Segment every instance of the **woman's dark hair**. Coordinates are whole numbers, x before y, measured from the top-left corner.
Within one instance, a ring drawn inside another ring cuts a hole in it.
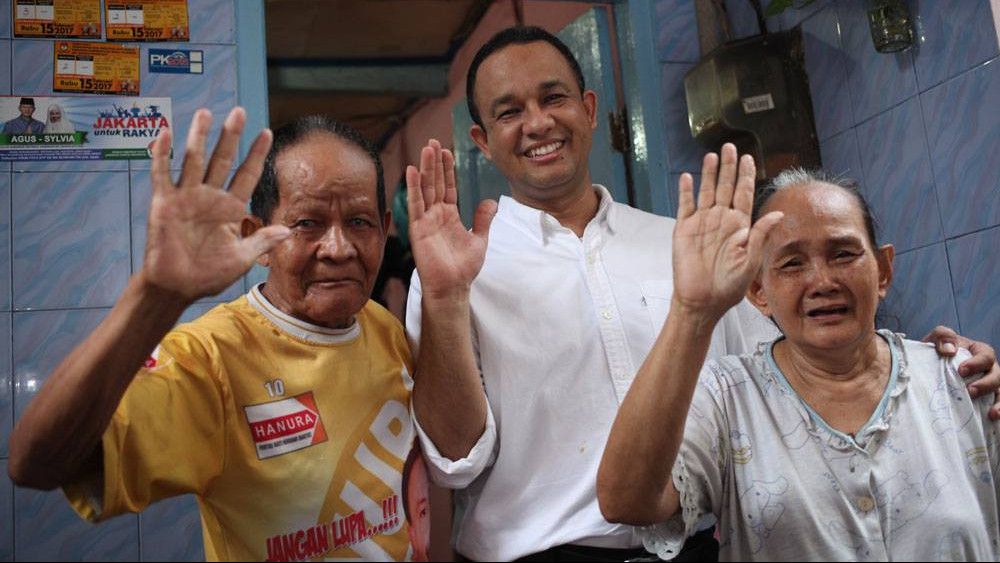
[[[775,193],[786,188],[814,183],[822,183],[839,187],[854,197],[861,212],[868,237],[873,249],[877,249],[877,225],[868,203],[860,192],[858,183],[852,179],[833,176],[821,170],[807,170],[800,168],[791,168],[781,172],[778,176],[757,190],[755,194],[751,219],[752,224],[757,222],[764,212],[768,202]]]
[[[356,130],[325,115],[312,115],[299,118],[275,130],[272,146],[265,160],[262,174],[251,199],[251,212],[266,224],[270,222],[272,213],[279,203],[279,194],[275,166],[277,157],[286,149],[297,144],[307,137],[315,133],[325,133],[333,135],[356,146],[370,158],[376,169],[376,195],[380,217],[385,215],[386,208],[384,178],[382,163],[379,155],[372,145],[361,136]]]
[[[531,26],[515,26],[500,31],[479,49],[474,58],[467,73],[466,86],[466,98],[468,110],[473,121],[482,128],[483,126],[481,115],[475,101],[475,89],[478,70],[481,65],[489,56],[503,48],[513,44],[520,45],[541,41],[550,44],[562,54],[572,70],[581,93],[585,90],[584,77],[579,63],[568,47],[558,38],[542,28]]]

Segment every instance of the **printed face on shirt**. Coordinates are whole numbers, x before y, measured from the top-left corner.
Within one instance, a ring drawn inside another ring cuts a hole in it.
[[[596,126],[596,95],[591,91],[581,92],[569,63],[555,47],[543,40],[529,43],[509,45],[497,51],[484,60],[479,68],[475,86],[475,100],[483,121],[483,127],[474,124],[470,132],[474,141],[507,179],[515,196],[532,201],[548,201],[590,189],[588,162],[593,130]]]
[[[765,315],[772,316],[790,342],[798,346],[825,350],[848,347],[871,335],[874,330],[874,319],[879,300],[885,296],[891,281],[893,249],[889,244],[877,249],[872,246],[859,203],[853,195],[838,186],[820,183],[788,187],[775,193],[765,207],[765,212],[782,211],[784,218],[770,233],[764,247],[764,262],[760,276],[751,286],[748,296]]]
[[[368,300],[381,263],[389,215],[380,216],[376,191],[377,179],[375,166],[369,156],[358,147],[330,133],[316,132],[282,151],[276,158],[275,169],[279,192],[279,202],[272,214],[270,222],[287,226],[292,234],[260,260],[271,269],[262,292],[271,303],[286,313],[313,324],[334,328],[348,327]]]
[[[24,104],[19,105],[19,109],[21,116],[27,118],[31,118],[36,108],[32,105]]]
[[[407,517],[409,525],[409,537],[413,551],[413,561],[429,561],[428,552],[430,545],[430,526],[429,478],[425,461],[422,456],[418,453],[409,467],[409,471],[404,477],[407,481],[405,504]]]

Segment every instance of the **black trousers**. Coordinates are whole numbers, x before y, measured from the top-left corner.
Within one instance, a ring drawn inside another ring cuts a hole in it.
[[[638,561],[660,561],[656,555],[648,552],[642,548],[626,549],[618,549],[591,547],[568,544],[550,548],[544,551],[522,557],[517,560],[527,562],[613,562]],[[707,530],[697,533],[686,541],[680,553],[670,561],[685,562],[718,562],[719,543],[714,539],[714,527]],[[458,554],[458,560],[463,561],[472,561]]]

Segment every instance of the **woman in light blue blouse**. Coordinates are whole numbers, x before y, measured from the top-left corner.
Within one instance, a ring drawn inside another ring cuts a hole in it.
[[[602,511],[610,521],[652,525],[643,530],[647,548],[669,559],[707,514],[718,517],[722,560],[996,560],[1000,557],[997,500],[998,428],[988,418],[990,398],[970,399],[956,368],[968,353],[941,359],[932,346],[875,328],[875,313],[892,280],[893,246],[877,244],[868,207],[852,185],[799,170],[785,172],[758,196],[751,224],[754,166],[747,156],[727,173],[723,165],[716,190],[717,156],[706,159],[701,192],[695,206],[691,176],[682,178],[674,243],[674,293],[667,322],[620,409],[598,475],[598,493]],[[784,335],[747,356],[722,358],[704,365],[711,330],[724,312],[745,296],[776,323]],[[721,158],[736,163],[734,148]]]

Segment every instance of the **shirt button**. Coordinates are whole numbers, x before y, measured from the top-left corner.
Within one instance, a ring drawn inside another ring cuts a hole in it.
[[[595,253],[591,252],[592,253],[588,254],[587,259],[588,264],[594,264],[596,261],[596,257]]]
[[[868,512],[872,511],[875,507],[875,502],[873,498],[869,496],[862,496],[857,499],[857,508],[863,512]]]
[[[614,317],[611,311],[607,309],[604,309],[601,314],[602,317],[606,320],[610,320]]]

